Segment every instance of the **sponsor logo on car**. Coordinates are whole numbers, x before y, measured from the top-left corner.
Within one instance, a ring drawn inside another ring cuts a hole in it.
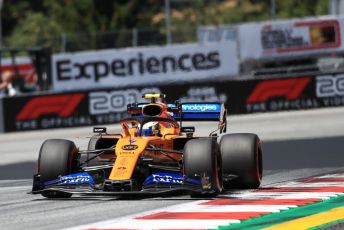
[[[131,139],[129,140],[130,144],[132,144],[136,142],[136,139]]]
[[[152,181],[157,183],[161,183],[178,184],[183,184],[184,178],[182,176],[178,176],[171,174],[172,175],[164,174],[152,174]]]
[[[127,168],[123,166],[119,166],[121,167],[117,167],[116,173],[118,177],[119,176],[125,175],[126,171],[127,173]]]
[[[61,178],[61,184],[78,184],[89,183],[91,181],[91,177],[88,175],[80,175],[76,176],[62,177]]]
[[[221,110],[221,106],[218,104],[183,104],[182,107],[182,111],[186,113],[189,112],[219,112]]]
[[[62,176],[57,179],[45,182],[44,181],[44,185],[48,186],[49,185],[56,185],[54,184],[63,185],[69,185],[88,184],[94,184],[94,181],[92,177],[88,173],[84,172],[83,173],[79,173]]]
[[[124,145],[123,147],[122,145],[122,150],[135,150],[139,147],[136,145]]]
[[[174,185],[183,185],[186,178],[182,175],[178,174],[166,173],[155,173],[147,177],[144,183],[144,185],[146,185],[160,183]]]

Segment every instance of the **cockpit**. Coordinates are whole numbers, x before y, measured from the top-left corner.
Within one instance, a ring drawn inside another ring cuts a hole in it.
[[[143,117],[137,118],[126,119],[121,122],[120,123],[123,129],[123,134],[126,136],[136,137],[139,136],[149,137],[150,136],[156,136],[163,137],[167,135],[167,134],[172,135],[178,135],[180,131],[180,128],[178,123],[172,119],[167,118],[153,117]]]

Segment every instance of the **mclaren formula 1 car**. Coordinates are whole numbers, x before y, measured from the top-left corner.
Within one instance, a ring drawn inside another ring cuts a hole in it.
[[[87,195],[116,196],[163,195],[179,192],[187,193],[195,197],[204,197],[215,196],[223,190],[235,188],[244,189],[248,188],[253,189],[259,187],[262,177],[262,152],[260,140],[257,135],[246,133],[224,135],[227,124],[225,106],[220,103],[177,103],[169,104],[165,102],[165,94],[146,94],[142,97],[150,101],[146,103],[129,104],[127,108],[128,118],[121,121],[122,134],[108,134],[105,127],[94,127],[94,136],[90,139],[87,150],[79,150],[72,141],[60,139],[48,139],[42,145],[39,153],[38,164],[38,172],[34,176],[32,194],[40,194],[48,198],[67,198],[75,194]],[[195,127],[183,125],[186,121],[218,121],[218,128],[205,137],[194,137]]]

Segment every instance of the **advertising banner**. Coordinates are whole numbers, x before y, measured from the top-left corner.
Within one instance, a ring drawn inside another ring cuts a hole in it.
[[[233,113],[244,113],[265,112],[284,111],[291,110],[310,109],[328,107],[344,106],[344,74],[335,74],[331,75],[307,76],[302,77],[275,79],[250,81],[247,85],[248,91],[242,93],[243,99],[241,96],[235,100]]]
[[[242,60],[259,59],[286,58],[285,57],[315,54],[327,54],[344,50],[343,44],[344,18],[327,17],[325,18],[317,18],[297,20],[291,20],[275,21],[260,23],[250,23],[239,26],[239,32],[240,54]]]
[[[38,96],[19,96],[3,98],[4,129],[6,132],[66,127],[107,124],[116,123],[127,116],[126,112],[128,103],[142,102],[142,94],[147,93],[163,93],[167,95],[167,100],[172,103],[176,100],[189,103],[202,102],[222,102],[227,106],[229,115],[262,112],[268,112],[307,109],[327,107],[344,106],[344,74],[336,74],[334,75],[304,76],[289,78],[259,80],[214,82],[153,87],[141,87],[117,89],[106,89],[90,91],[79,91],[67,93],[47,94]]]
[[[152,92],[160,92],[159,88],[142,88],[140,89],[114,90],[90,92],[84,91],[67,93],[39,95],[33,96],[16,96],[3,98],[4,116],[5,131],[16,131],[33,130],[54,128],[71,127],[115,123],[126,117],[127,104],[142,101],[142,94]]]
[[[239,70],[237,48],[235,41],[230,41],[219,43],[206,45],[194,44],[176,45],[160,47],[153,47],[121,49],[87,52],[83,52],[53,55],[53,87],[55,91],[61,91],[87,89],[113,88],[128,87],[147,85],[162,85],[170,83],[193,82],[191,81],[208,79],[212,80],[229,76],[234,76],[238,74]]]

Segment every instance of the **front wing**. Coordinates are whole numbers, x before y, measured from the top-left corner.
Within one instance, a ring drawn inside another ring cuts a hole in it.
[[[57,192],[69,194],[96,196],[133,196],[137,197],[150,196],[161,196],[175,194],[195,193],[204,194],[213,193],[211,187],[205,178],[200,178],[199,180],[187,178],[185,175],[164,173],[155,173],[147,177],[142,186],[142,189],[138,191],[132,190],[106,191],[104,187],[100,187],[94,183],[92,176],[85,172],[84,172],[63,176],[54,180],[46,181],[41,181],[40,176],[35,174],[34,179],[33,188],[30,194],[41,194],[47,192]]]
[[[111,191],[107,191],[97,190],[91,187],[87,188],[79,188],[81,187],[70,188],[54,187],[44,188],[45,189],[29,192],[32,194],[41,194],[45,192],[58,192],[70,194],[90,196],[133,196],[137,197],[154,196],[161,196],[175,194],[191,193],[193,192],[200,193],[204,193],[201,188],[182,187],[176,188],[170,187],[172,188],[162,188],[148,189],[144,189],[140,191],[117,191],[115,192]]]

